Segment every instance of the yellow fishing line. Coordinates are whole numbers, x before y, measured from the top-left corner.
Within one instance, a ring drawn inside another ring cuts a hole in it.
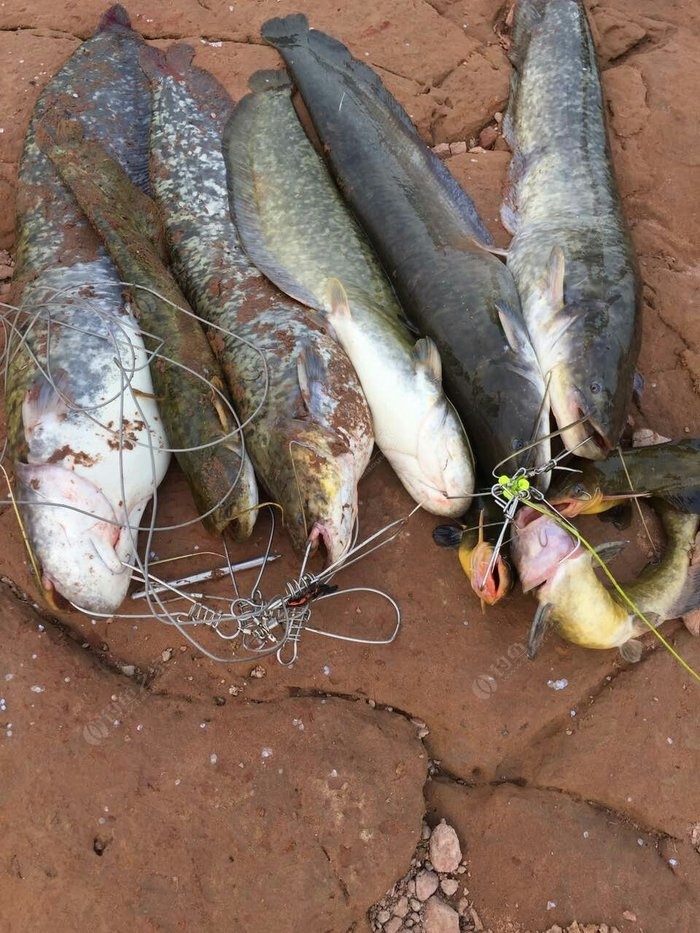
[[[612,584],[613,588],[632,611],[652,632],[683,668],[700,684],[700,674],[693,669],[671,645],[658,630],[645,616],[630,598],[612,574],[605,563],[592,546],[567,519],[557,513],[543,507],[528,499],[527,505],[542,514],[550,516],[559,524],[567,530],[589,551]]]

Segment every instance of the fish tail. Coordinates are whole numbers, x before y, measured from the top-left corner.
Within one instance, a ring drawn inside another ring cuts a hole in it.
[[[143,47],[139,54],[139,60],[142,69],[149,79],[154,80],[166,77],[182,78],[190,68],[195,54],[194,48],[186,43],[178,43],[163,51],[150,46]]]
[[[257,71],[249,78],[248,85],[249,89],[254,93],[264,92],[270,90],[278,90],[289,89],[291,92],[292,84],[290,76],[285,69],[262,69]]]
[[[303,13],[299,13],[277,18],[273,18],[262,25],[261,35],[267,42],[275,47],[284,47],[297,46],[306,42],[308,38],[309,26],[307,17]]]
[[[676,602],[671,609],[669,618],[677,618],[700,608],[700,563],[690,566],[683,588]]]
[[[119,27],[131,29],[132,25],[128,12],[121,4],[114,4],[105,11],[102,16],[97,27],[96,34],[114,29]]]

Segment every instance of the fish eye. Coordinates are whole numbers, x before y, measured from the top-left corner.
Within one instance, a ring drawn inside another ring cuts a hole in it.
[[[513,438],[511,443],[511,447],[513,451],[517,451],[523,448],[524,444],[523,440],[519,438]]]
[[[601,383],[597,381],[593,381],[589,387],[592,394],[597,394],[601,392],[602,388]]]
[[[586,494],[586,490],[583,484],[577,483],[572,489],[572,493],[574,497],[581,497]]]

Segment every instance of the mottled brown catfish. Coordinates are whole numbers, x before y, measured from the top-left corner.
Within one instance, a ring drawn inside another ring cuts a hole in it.
[[[151,374],[163,421],[179,464],[186,477],[204,524],[212,533],[221,533],[229,524],[238,540],[248,538],[257,517],[257,488],[253,468],[245,453],[219,367],[205,334],[164,262],[158,243],[161,233],[156,208],[150,198],[136,188],[121,168],[97,142],[85,140],[79,124],[68,120],[45,125],[39,142],[99,234],[123,279],[132,286],[130,291],[149,351],[158,354],[151,361]]]
[[[199,314],[211,324],[210,338],[244,424],[247,448],[262,484],[282,508],[291,539],[299,552],[322,543],[331,562],[342,558],[350,546],[358,505],[357,485],[370,457],[373,440],[370,413],[355,373],[344,351],[328,334],[321,319],[280,294],[251,263],[242,248],[230,212],[221,137],[234,105],[226,91],[209,73],[192,65],[193,50],[175,45],[164,55],[149,48],[142,56],[142,65],[151,79],[154,107],[151,135],[151,166],[155,197],[163,217],[174,268],[180,284]]]

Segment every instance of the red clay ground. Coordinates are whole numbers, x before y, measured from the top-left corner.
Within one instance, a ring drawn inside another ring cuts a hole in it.
[[[444,816],[457,830],[468,867],[465,883],[484,925],[494,931],[540,930],[573,922],[610,924],[627,933],[685,933],[698,928],[700,812],[696,686],[678,665],[652,643],[634,668],[607,652],[585,652],[551,637],[535,663],[521,659],[534,602],[517,595],[483,617],[452,554],[435,549],[430,538],[433,519],[417,514],[388,548],[341,574],[336,582],[381,586],[397,598],[404,614],[400,636],[390,647],[364,647],[305,635],[298,663],[290,671],[269,660],[251,677],[254,664],[215,664],[157,621],[98,621],[65,615],[62,626],[35,607],[19,533],[9,508],[1,515],[0,796],[0,930],[333,931],[369,929],[365,913],[409,868],[425,812],[431,825]],[[614,158],[644,277],[643,408],[630,413],[635,422],[672,436],[700,435],[700,316],[697,312],[700,228],[697,193],[700,78],[698,7],[689,1],[606,0],[589,4],[604,72]],[[299,2],[313,25],[333,32],[377,69],[431,144],[464,142],[472,148],[505,107],[509,66],[492,28],[501,11],[495,0],[377,0],[373,3]],[[104,0],[56,3],[9,0],[0,5],[0,188],[0,247],[12,252],[16,168],[29,115],[40,89],[100,19]],[[276,53],[261,44],[258,27],[266,18],[294,8],[270,1],[138,3],[129,4],[134,26],[159,45],[183,38],[195,44],[198,64],[210,68],[238,98],[252,70],[277,65]],[[508,241],[496,218],[508,155],[498,137],[494,149],[452,155],[448,166],[473,195],[500,244]],[[383,463],[360,485],[363,534],[408,513],[411,502]],[[389,631],[390,616],[372,599],[350,595],[318,606],[314,621],[362,635]],[[193,515],[188,493],[175,470],[165,483],[159,520],[166,524]],[[219,548],[197,529],[157,536],[158,557]],[[282,534],[275,545],[286,553],[264,579],[270,596],[295,566]],[[700,669],[700,644],[676,624],[665,630],[690,663]],[[635,529],[620,575],[645,562],[644,540]],[[263,552],[265,520],[251,542],[234,550],[236,559]],[[479,675],[492,676],[490,691],[474,683]]]

